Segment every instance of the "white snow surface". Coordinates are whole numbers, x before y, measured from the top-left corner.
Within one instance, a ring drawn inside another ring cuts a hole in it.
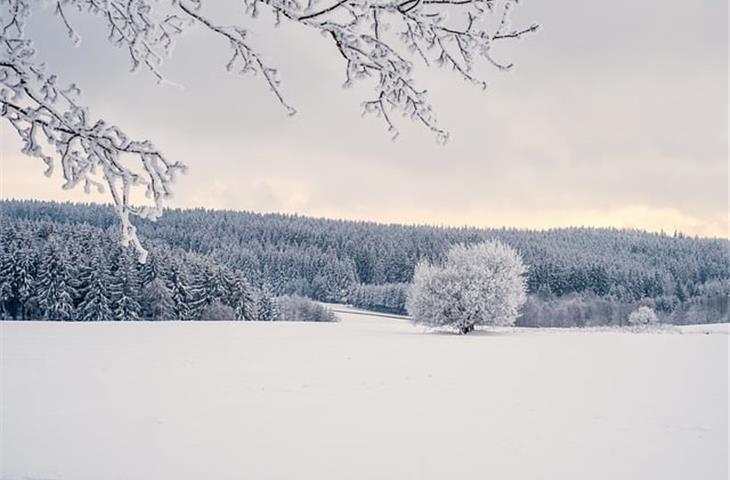
[[[728,479],[728,329],[706,328],[708,335],[519,329],[474,332],[467,336],[425,331],[402,319],[340,312],[340,323],[248,322],[0,322],[2,341],[2,414],[0,479],[89,480],[238,479]]]

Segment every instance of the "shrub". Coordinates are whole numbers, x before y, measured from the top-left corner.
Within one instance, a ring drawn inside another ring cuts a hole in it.
[[[215,301],[203,309],[200,315],[200,320],[236,320],[236,315],[233,308],[218,301]]]
[[[659,322],[658,318],[654,310],[649,307],[645,306],[640,306],[629,315],[628,320],[628,324],[633,327],[647,327],[657,325]]]
[[[276,297],[275,301],[278,306],[279,315],[278,320],[287,321],[331,322],[337,321],[335,315],[331,310],[316,302],[300,296],[287,296]]]

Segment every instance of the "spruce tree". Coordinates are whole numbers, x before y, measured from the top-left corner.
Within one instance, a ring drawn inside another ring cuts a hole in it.
[[[235,312],[235,316],[237,320],[256,320],[256,302],[250,285],[244,276],[238,273],[236,279],[232,304]]]
[[[189,291],[189,285],[185,273],[180,264],[173,262],[170,270],[169,285],[172,301],[172,309],[175,319],[184,320],[191,320],[190,308],[189,305],[193,300]]]
[[[273,297],[272,290],[268,284],[264,284],[258,293],[257,298],[256,320],[267,321],[272,321],[279,320],[280,314],[279,307],[276,301]]]
[[[65,256],[55,237],[51,237],[48,241],[41,263],[41,267],[36,289],[42,317],[48,320],[68,320],[72,318],[74,308],[73,303],[74,291],[71,285],[72,270],[71,266],[67,264]]]
[[[168,320],[176,318],[172,294],[163,280],[158,277],[144,287],[141,296],[142,314],[144,319],[155,320]]]
[[[90,263],[84,265],[81,269],[79,277],[80,283],[80,291],[82,300],[77,309],[77,320],[84,321],[93,321],[110,320],[114,318],[111,306],[112,301],[109,291],[109,286],[111,278],[101,249],[97,249],[92,254]]]
[[[136,269],[136,260],[125,252],[118,259],[117,269],[113,273],[113,279],[110,287],[110,291],[113,302],[112,306],[113,310],[113,318],[116,320],[135,320],[139,319],[141,308],[137,299],[139,298],[139,280],[138,273]]]

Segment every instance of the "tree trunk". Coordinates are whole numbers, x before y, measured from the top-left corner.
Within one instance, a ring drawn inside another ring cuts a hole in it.
[[[460,329],[460,333],[465,335],[474,330],[474,324],[468,324],[470,325],[462,326]]]

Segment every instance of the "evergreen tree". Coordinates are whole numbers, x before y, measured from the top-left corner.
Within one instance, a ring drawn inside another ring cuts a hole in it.
[[[111,306],[111,298],[109,292],[110,275],[104,259],[102,250],[98,249],[93,253],[90,263],[82,267],[80,275],[81,285],[80,289],[82,300],[77,309],[76,320],[87,321],[110,320],[114,318]]]
[[[136,267],[137,261],[124,251],[117,260],[117,268],[114,272],[112,281],[109,290],[113,301],[112,306],[114,320],[135,320],[139,319],[141,308],[138,300],[140,292],[139,287],[139,279]]]
[[[169,286],[172,302],[172,309],[175,319],[184,320],[188,320],[192,319],[191,317],[189,305],[193,300],[190,293],[186,276],[182,268],[177,262],[173,262],[170,269]]]
[[[256,300],[256,320],[265,321],[272,321],[279,320],[280,315],[279,306],[273,297],[272,289],[268,284],[264,284],[258,294]]]
[[[250,285],[244,277],[239,274],[236,278],[234,292],[234,297],[232,303],[234,310],[236,320],[256,320],[257,308],[255,298]]]
[[[66,263],[66,257],[55,237],[50,237],[48,241],[41,263],[41,267],[36,289],[37,289],[38,301],[42,317],[48,320],[68,320],[72,318],[74,308],[73,303],[74,291],[71,285],[71,266]]]
[[[168,320],[176,318],[176,316],[172,294],[162,279],[156,278],[146,285],[143,290],[141,296],[142,317],[151,320]]]
[[[27,303],[34,294],[35,274],[35,265],[33,252],[28,248],[20,248],[18,243],[6,245],[0,253],[0,302],[2,306],[1,312],[6,318],[21,319],[27,319]]]

